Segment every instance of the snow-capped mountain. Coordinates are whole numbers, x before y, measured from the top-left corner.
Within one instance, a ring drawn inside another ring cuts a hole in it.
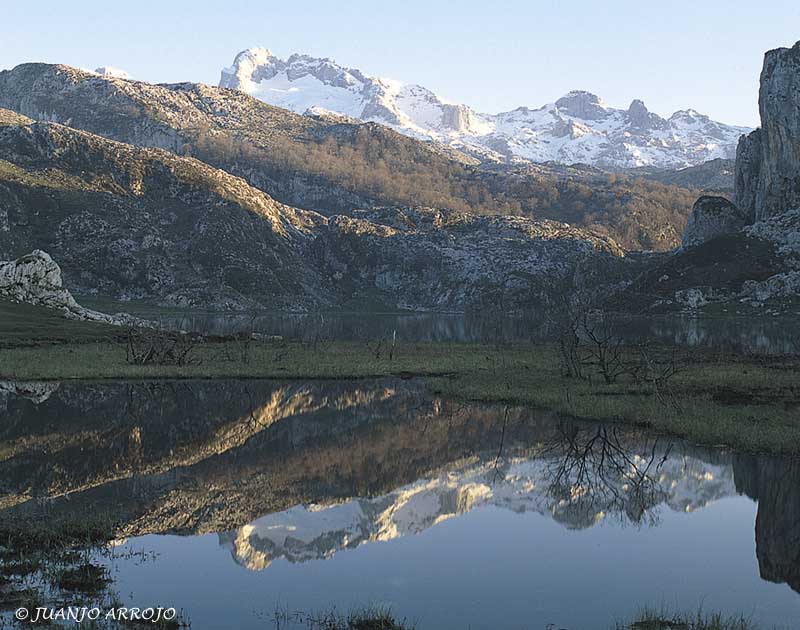
[[[651,167],[678,168],[696,165],[715,158],[733,158],[739,137],[750,129],[715,122],[692,109],[678,111],[667,120],[647,110],[642,100],[634,100],[627,110],[608,107],[598,96],[582,91],[573,91],[556,101],[535,109],[524,107],[498,114],[481,114],[465,105],[449,103],[423,86],[368,76],[357,69],[342,67],[330,59],[295,54],[283,61],[264,48],[250,48],[237,55],[232,66],[222,70],[220,86],[243,91],[265,102],[300,113],[333,112],[359,120],[377,122],[419,139],[438,141],[487,158],[541,162],[584,163],[607,168]]]

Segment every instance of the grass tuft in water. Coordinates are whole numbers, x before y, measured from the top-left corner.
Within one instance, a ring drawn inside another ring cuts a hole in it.
[[[397,620],[389,608],[379,607],[365,607],[367,608],[351,611],[346,614],[341,613],[335,609],[323,612],[313,613],[283,609],[276,610],[273,617],[274,626],[276,630],[282,630],[290,628],[304,628],[308,630],[412,630],[416,627],[405,619]]]
[[[705,613],[701,608],[694,614],[675,613],[664,610],[657,611],[645,607],[632,623],[617,623],[616,630],[759,630],[758,626],[744,616],[726,616],[720,613]]]

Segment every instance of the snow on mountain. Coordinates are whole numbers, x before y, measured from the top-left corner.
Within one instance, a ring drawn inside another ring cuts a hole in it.
[[[129,73],[121,69],[109,66],[105,66],[94,69],[94,73],[105,77],[114,78],[118,78],[128,80],[132,78]]]
[[[589,92],[575,91],[537,109],[523,107],[497,114],[480,114],[467,106],[448,102],[422,86],[368,76],[356,69],[343,67],[330,59],[295,54],[283,61],[266,48],[250,48],[237,55],[232,66],[222,70],[220,86],[243,91],[265,102],[300,113],[325,110],[360,120],[381,123],[416,138],[442,142],[487,158],[539,162],[584,163],[607,168],[651,167],[682,168],[718,158],[734,158],[739,136],[751,130],[719,123],[691,109],[679,111],[666,120],[648,110],[642,101],[635,99],[627,110],[614,109]]]
[[[275,559],[284,558],[293,563],[329,558],[340,551],[358,546],[417,534],[444,521],[483,506],[492,506],[517,513],[534,512],[552,519],[571,529],[584,529],[608,519],[638,522],[652,515],[662,504],[678,512],[691,512],[736,493],[731,465],[710,464],[696,457],[667,454],[666,459],[653,471],[649,456],[631,455],[626,468],[608,467],[605,462],[584,477],[564,476],[563,462],[557,458],[513,457],[498,471],[494,459],[465,461],[450,467],[429,478],[419,480],[385,495],[372,498],[358,498],[331,505],[298,505],[284,511],[267,515],[235,531],[220,534],[220,543],[229,549],[236,562],[253,570],[265,570]]]

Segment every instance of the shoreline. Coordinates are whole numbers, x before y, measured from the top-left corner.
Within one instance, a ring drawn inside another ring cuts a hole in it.
[[[582,355],[581,378],[566,378],[562,371],[560,350],[556,345],[438,342],[399,344],[392,350],[389,344],[321,341],[317,343],[236,338],[188,341],[191,345],[184,365],[139,365],[126,362],[126,341],[102,339],[80,343],[64,343],[0,348],[0,379],[18,382],[164,380],[266,379],[291,381],[308,380],[421,379],[430,395],[474,402],[525,405],[583,420],[629,424],[709,446],[729,446],[743,451],[800,456],[800,390],[795,379],[800,370],[800,355],[753,355],[661,346],[648,348],[646,353],[638,346],[621,346],[616,371],[606,378],[596,356]]]

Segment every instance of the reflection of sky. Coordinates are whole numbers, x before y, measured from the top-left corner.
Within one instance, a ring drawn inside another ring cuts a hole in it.
[[[161,555],[157,561],[134,566],[119,561],[118,586],[123,596],[132,593],[136,605],[156,602],[183,607],[189,612],[194,629],[234,627],[245,629],[270,627],[251,612],[271,613],[277,603],[295,610],[317,610],[335,605],[341,610],[370,603],[389,604],[397,614],[421,621],[419,629],[544,628],[548,622],[558,627],[605,630],[617,620],[633,614],[644,604],[686,609],[742,611],[769,626],[800,618],[800,596],[786,587],[759,579],[753,540],[755,504],[745,497],[727,498],[690,514],[666,510],[657,528],[620,527],[610,523],[583,530],[570,530],[536,513],[520,514],[488,506],[440,523],[418,535],[359,547],[327,559],[295,565],[279,559],[266,572],[253,572],[235,564],[214,535],[190,538],[148,536],[128,543],[128,547],[153,549]]]

